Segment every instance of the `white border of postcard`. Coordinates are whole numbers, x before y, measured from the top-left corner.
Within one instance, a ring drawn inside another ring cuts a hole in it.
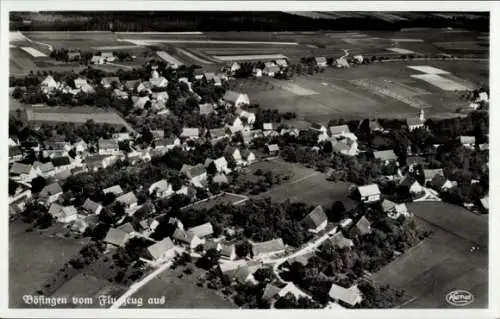
[[[3,131],[1,142],[3,152],[0,158],[3,167],[7,167],[8,107],[8,94],[7,90],[8,76],[8,43],[9,11],[107,11],[117,11],[121,10],[134,11],[173,10],[212,11],[216,10],[237,11],[282,11],[284,7],[288,11],[471,11],[490,11],[490,71],[498,70],[500,66],[498,62],[498,29],[500,22],[500,3],[484,1],[328,1],[321,2],[313,1],[152,1],[140,1],[124,0],[118,1],[46,0],[1,0],[2,15],[0,20],[2,24],[2,83],[0,87],[4,107],[0,108],[1,119],[5,121],[1,127]],[[500,255],[496,252],[494,243],[499,243],[498,232],[490,231],[489,280],[489,309],[481,310],[462,310],[458,309],[444,310],[365,310],[348,311],[328,310],[281,310],[276,313],[268,310],[242,311],[235,310],[141,309],[128,310],[52,309],[8,309],[8,298],[0,298],[0,318],[128,318],[132,317],[149,318],[246,318],[282,316],[289,318],[303,318],[307,317],[330,318],[337,316],[352,318],[411,318],[492,318],[500,316],[499,307],[500,295],[497,290],[500,279],[498,272]],[[3,238],[1,246],[0,296],[8,296],[8,223],[4,222],[0,233]],[[495,101],[500,100],[498,93],[499,77],[497,72],[490,72],[491,99]],[[493,156],[498,151],[500,131],[491,129],[490,149]],[[500,216],[495,212],[489,214],[491,230],[500,229],[499,224]],[[490,123],[500,123],[500,112],[494,108],[490,108]],[[495,180],[500,175],[495,160],[491,160],[490,179]],[[0,183],[1,187],[0,192],[3,203],[7,203],[7,183]],[[490,183],[490,193],[500,192],[499,183]],[[499,200],[492,196],[491,200],[492,212],[499,206]],[[2,169],[3,181],[8,181],[7,170]],[[8,210],[4,209],[5,214],[3,218],[7,218]]]

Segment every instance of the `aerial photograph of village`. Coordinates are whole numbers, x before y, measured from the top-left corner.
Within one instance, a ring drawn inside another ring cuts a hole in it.
[[[488,308],[489,170],[489,12],[145,11],[9,11],[8,239],[9,308],[51,309],[58,308],[295,309]]]

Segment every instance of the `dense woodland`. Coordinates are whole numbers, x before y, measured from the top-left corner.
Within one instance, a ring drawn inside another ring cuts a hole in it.
[[[17,30],[26,31],[30,30],[43,31],[55,30],[60,31],[66,31],[99,30],[139,32],[154,31],[297,31],[330,30],[398,30],[402,28],[414,28],[418,27],[437,28],[451,27],[482,31],[489,31],[489,15],[485,13],[480,13],[474,18],[459,15],[449,18],[420,14],[408,15],[408,20],[395,21],[389,22],[371,15],[347,17],[335,19],[311,18],[280,12],[246,12],[214,11],[194,12],[180,11],[176,12],[43,12],[44,19],[36,19],[36,17],[30,16],[32,22],[28,24],[23,23],[23,13],[11,13],[10,26],[11,30]],[[54,19],[49,19],[52,15]]]

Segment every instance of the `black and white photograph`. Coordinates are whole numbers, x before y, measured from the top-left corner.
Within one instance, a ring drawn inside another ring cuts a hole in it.
[[[491,308],[490,227],[490,9],[436,11],[423,3],[419,10],[334,10],[285,10],[289,7],[244,11],[236,6],[174,9],[128,9],[128,0],[105,11],[82,8],[16,10],[13,2],[6,16],[3,45],[8,46],[5,90],[5,153],[2,160],[8,170],[8,215],[5,229],[8,309],[47,311],[67,308],[67,319],[75,309],[103,311],[121,310],[218,309],[318,310],[345,311],[364,309],[487,309]]]

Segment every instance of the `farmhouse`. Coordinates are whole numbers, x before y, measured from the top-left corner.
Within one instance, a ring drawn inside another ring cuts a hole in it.
[[[476,141],[475,136],[460,136],[460,142],[464,147],[473,149],[475,147]]]
[[[111,245],[119,247],[124,247],[127,242],[130,238],[129,234],[126,232],[122,230],[115,228],[110,228],[105,238],[104,237],[104,242]]]
[[[323,230],[327,225],[327,221],[328,223],[327,217],[321,205],[318,205],[304,218],[302,222],[304,223],[310,232],[317,233]]]
[[[241,68],[239,64],[235,62],[232,64],[231,64],[229,68],[231,73],[233,73],[233,74]]]
[[[133,104],[135,109],[144,109],[146,105],[147,102],[150,102],[150,100],[149,96],[145,96],[141,97],[133,96],[132,98]]]
[[[76,208],[73,206],[68,206],[62,207],[58,205],[56,204],[52,204],[50,210],[49,208],[49,213],[54,217],[55,217],[58,222],[63,223],[69,223],[74,221],[77,220],[78,216]],[[60,210],[57,206],[51,213],[51,210],[54,205],[56,205],[60,207]]]
[[[162,240],[152,245],[147,248],[148,252],[152,258],[154,262],[167,261],[171,260],[176,256],[176,252],[175,247],[172,241],[168,236]]]
[[[357,142],[349,138],[343,138],[341,139],[333,138],[328,141],[332,144],[332,148],[334,152],[340,153],[349,156],[354,156],[358,154],[358,146]]]
[[[57,88],[59,84],[54,79],[51,75],[48,75],[41,83],[40,85],[44,93],[48,93]]]
[[[122,204],[124,204],[123,205],[125,209],[129,209],[134,207],[137,206],[138,201],[134,193],[133,192],[129,192],[127,193],[122,195],[117,198],[116,197],[116,201]]]
[[[444,169],[424,169],[423,172],[425,177],[425,181],[428,182],[432,181],[434,177],[434,176],[439,175],[444,175],[443,170]]]
[[[329,297],[338,302],[342,304],[346,304],[348,306],[353,307],[361,302],[362,302],[363,298],[362,293],[356,285],[352,286],[349,288],[345,288],[335,284],[332,284],[329,293]]]
[[[188,229],[190,230],[187,231],[192,233],[199,238],[202,239],[213,234],[213,228],[211,224],[212,223],[206,223],[201,225]]]
[[[314,131],[321,133],[327,133],[327,131],[326,127],[318,123],[313,123],[310,127],[311,130]]]
[[[155,148],[157,149],[161,149],[170,150],[181,145],[180,139],[176,137],[173,136],[168,138],[163,138],[158,140],[154,142],[155,144]]]
[[[19,161],[23,159],[23,154],[22,150],[20,146],[9,146],[9,161],[11,162],[15,161]]]
[[[424,127],[425,122],[425,118],[423,109],[421,109],[419,115],[419,117],[415,117],[407,118],[406,122],[409,130],[412,131],[415,129]]]
[[[213,143],[227,137],[227,132],[226,128],[222,127],[224,128],[210,129],[208,132],[209,135]]]
[[[207,173],[205,168],[203,164],[199,164],[195,166],[183,165],[183,166],[180,173],[184,173],[193,185],[204,188],[204,186],[203,185],[207,178]]]
[[[54,170],[56,174],[63,171],[72,169],[74,166],[71,161],[70,157],[66,156],[61,156],[63,157],[55,157],[51,159],[51,162],[54,168]]]
[[[43,188],[39,194],[39,198],[43,200],[46,204],[50,204],[56,201],[63,193],[63,191],[61,187],[58,183],[53,183],[49,185],[48,185]]]
[[[212,113],[214,113],[214,108],[213,104],[209,103],[199,104],[199,114],[202,115],[208,115]]]
[[[273,77],[280,72],[280,68],[278,66],[274,65],[272,66],[266,67],[262,70],[262,74],[269,77]]]
[[[322,68],[327,67],[327,61],[325,57],[316,57],[314,58],[316,66]]]
[[[430,183],[430,184],[435,190],[440,191],[446,191],[454,187],[454,184],[442,175],[440,174],[436,174],[432,179]]]
[[[168,85],[168,81],[165,77],[161,76],[160,77],[158,73],[155,69],[152,73],[152,75],[149,81],[151,83],[152,87],[165,87]]]
[[[262,299],[263,300],[272,305],[273,305],[275,301],[282,297],[286,296],[290,292],[296,299],[301,298],[311,298],[307,294],[303,292],[291,282],[290,282],[283,286],[279,286],[274,283],[270,283],[265,287],[263,292]]]
[[[282,239],[281,238],[277,238],[277,239],[270,240],[265,242],[255,243],[252,244],[252,249],[254,258],[259,258],[257,259],[266,258],[276,254],[281,253],[285,251],[285,246]]]
[[[403,177],[398,186],[405,194],[409,194],[413,196],[414,197],[418,196],[425,192],[423,188],[417,180],[411,175],[407,174],[407,175]]]
[[[337,126],[333,126],[329,127],[330,136],[333,137],[338,137],[343,136],[348,133],[351,133],[349,127],[346,125],[339,125]]]
[[[385,165],[387,165],[391,163],[395,163],[398,159],[398,158],[394,152],[393,150],[385,150],[383,151],[377,151],[373,153],[375,159],[380,161]]]
[[[252,73],[253,76],[256,77],[262,77],[263,74],[262,69],[258,68],[253,68]]]
[[[32,165],[20,163],[18,162],[14,162],[11,167],[9,171],[10,176],[23,181],[30,181],[36,177],[37,176],[37,172],[35,168]]]
[[[180,136],[181,138],[192,139],[196,139],[198,138],[200,133],[198,128],[183,128]]]
[[[79,139],[73,144],[73,148],[74,148],[76,153],[82,153],[88,150],[88,145],[83,139]]]
[[[255,123],[256,118],[255,114],[241,109],[237,109],[235,113],[241,118],[246,119],[246,121],[249,125],[253,125],[254,121]],[[234,124],[233,125],[234,127]]]
[[[220,157],[212,162],[212,163],[210,164],[215,166],[215,171],[219,173],[228,173],[229,171],[228,167],[228,163],[225,157]]]
[[[272,156],[274,156],[278,154],[280,150],[279,146],[276,144],[271,144],[266,146],[267,153]]]
[[[365,203],[371,203],[379,201],[381,198],[381,193],[377,184],[369,184],[371,185],[360,186],[358,187],[358,191],[360,195],[360,200]]]
[[[164,198],[169,196],[173,194],[174,192],[171,184],[166,181],[168,180],[163,179],[154,183],[150,186],[148,190],[150,195],[155,193],[156,198]]]
[[[141,82],[137,87],[137,92],[139,93],[144,91],[150,94],[152,94],[152,90],[151,90],[153,87],[152,83],[148,81],[146,82]]]
[[[227,104],[231,106],[242,107],[240,106],[249,105],[250,103],[249,98],[247,94],[245,94],[233,91],[227,91],[223,97],[222,100]]]
[[[286,60],[284,59],[279,59],[277,60],[276,61],[276,65],[278,65],[280,67],[286,68],[288,65]]]
[[[195,249],[197,246],[202,245],[206,242],[204,241],[206,240],[198,238],[195,234],[189,231],[184,231],[183,229],[177,228],[174,232],[172,238],[176,241],[183,244],[187,244],[188,248],[191,249]]]
[[[244,149],[240,152],[242,160],[246,162],[247,164],[251,164],[256,161],[256,157],[254,153],[248,149]]]
[[[359,220],[353,227],[350,232],[351,237],[352,236],[362,236],[368,234],[370,234],[372,231],[371,227],[371,223],[367,220],[365,216],[362,216]]]
[[[354,243],[353,240],[346,238],[341,231],[337,231],[334,235],[327,239],[323,245],[331,246],[335,248],[342,249],[354,247]]]
[[[121,153],[119,147],[118,143],[116,140],[110,139],[104,139],[100,138],[98,142],[99,151],[99,155],[116,155]]]
[[[224,156],[230,161],[234,161],[237,165],[241,163],[242,161],[242,157],[240,152],[239,149],[233,146],[227,146],[225,150],[224,151]]]

